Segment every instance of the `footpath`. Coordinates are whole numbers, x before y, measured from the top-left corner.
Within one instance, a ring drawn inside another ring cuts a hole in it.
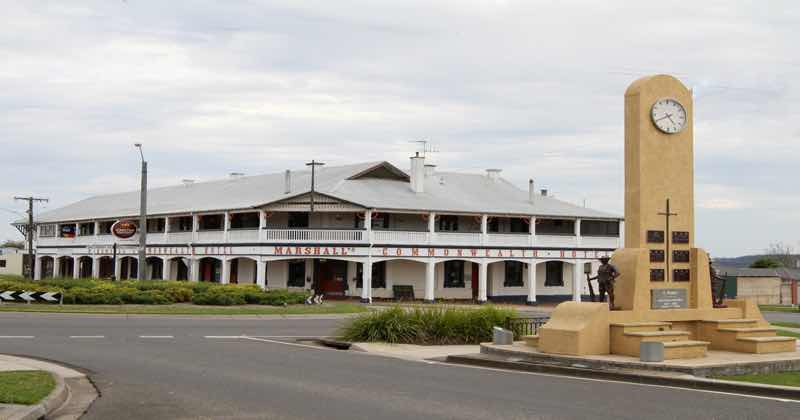
[[[37,404],[29,405],[0,404],[0,420],[33,420],[43,418],[63,420],[78,419],[89,407],[99,394],[84,373],[53,363],[22,357],[0,354],[0,371],[27,371],[36,370],[49,372],[55,380],[55,386],[52,392]]]

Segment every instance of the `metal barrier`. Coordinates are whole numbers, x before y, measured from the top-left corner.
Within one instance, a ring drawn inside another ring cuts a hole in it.
[[[535,317],[506,317],[504,328],[514,332],[515,339],[528,335],[537,335],[539,327],[545,324],[550,318],[546,316],[539,316]]]

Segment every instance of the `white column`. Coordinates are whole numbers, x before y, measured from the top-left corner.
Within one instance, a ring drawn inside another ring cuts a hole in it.
[[[198,258],[190,258],[190,265],[189,263],[190,268],[189,279],[193,282],[198,282],[200,277],[199,274],[200,266],[200,262]]]
[[[230,222],[230,213],[226,212],[224,214],[224,225],[223,223],[224,229],[224,242],[228,242],[229,238]]]
[[[488,263],[486,262],[479,263],[478,290],[478,303],[485,303],[487,300],[487,281]]]
[[[582,242],[581,229],[581,219],[576,219],[575,224],[575,230],[576,242],[577,246],[581,246]]]
[[[168,240],[170,228],[169,227],[169,221],[170,223],[169,217],[164,216],[164,242],[165,244],[169,243],[169,238]]]
[[[222,270],[221,279],[221,284],[229,284],[230,272],[230,261],[226,258],[225,257],[222,261],[221,272]]]
[[[55,278],[60,277],[61,265],[61,261],[60,256],[55,256],[54,258],[53,273],[53,277]]]
[[[197,214],[193,214],[192,217],[192,230],[193,234],[192,235],[192,242],[196,242],[198,238],[199,222],[199,217]]]
[[[100,223],[97,221],[95,221],[94,224],[94,236],[98,236],[99,235],[99,231]]]
[[[260,241],[263,241],[264,235],[264,230],[266,227],[266,212],[263,210],[259,210],[259,234],[258,236]]]
[[[34,281],[35,280],[41,280],[42,270],[42,258],[40,257],[35,258]]]
[[[266,262],[264,261],[258,260],[256,263],[257,276],[256,277],[256,284],[262,289],[266,289]]]
[[[537,272],[536,261],[532,259],[528,264],[528,295],[526,303],[530,305],[536,304],[536,278]]]
[[[582,278],[582,268],[580,263],[578,260],[574,260],[573,269],[573,300],[577,302],[581,302]]]
[[[372,240],[372,228],[371,224],[372,218],[372,213],[373,213],[371,209],[365,210],[364,227],[366,234],[366,238],[371,244]]]
[[[435,218],[436,214],[432,212],[430,214],[429,212],[428,225],[429,239],[429,243],[434,243],[435,241]]]
[[[173,260],[164,258],[162,260],[162,279],[165,280],[171,280],[172,275],[171,274],[171,268]]]
[[[100,276],[100,257],[93,257],[92,260],[92,277],[95,278],[99,278]]]
[[[76,279],[80,278],[80,259],[76,257],[73,257],[73,278]]]
[[[530,241],[531,246],[535,246],[536,244],[536,217],[531,215],[529,223]]]
[[[619,233],[618,244],[618,248],[621,248],[625,246],[625,226],[624,221],[619,221]]]
[[[121,263],[121,259],[119,254],[118,252],[116,259],[114,259],[114,277],[117,282],[121,279],[121,268],[122,264]]]
[[[372,299],[372,285],[371,281],[372,267],[372,262],[369,256],[363,264],[362,271],[362,284],[361,303],[371,303]]]
[[[435,261],[431,259],[430,261],[426,262],[425,292],[424,300],[428,303],[433,303],[435,298],[434,294],[435,290]]]
[[[488,215],[482,213],[481,218],[481,223],[480,227],[481,231],[481,242],[482,244],[486,244],[488,243],[488,239],[487,235],[488,231]],[[480,296],[479,299],[480,301]]]

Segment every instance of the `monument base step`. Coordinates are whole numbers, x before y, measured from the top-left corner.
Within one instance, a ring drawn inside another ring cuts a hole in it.
[[[538,335],[526,335],[528,336],[523,336],[522,338],[526,345],[530,346],[531,347],[538,347],[539,337]]]
[[[684,340],[680,341],[674,341],[664,342],[664,360],[683,359],[693,359],[706,357],[707,350],[709,343],[704,341],[688,340]]]
[[[737,338],[737,342],[740,343],[743,352],[762,354],[767,353],[796,352],[796,339],[790,337],[774,336],[772,337],[743,337]]]

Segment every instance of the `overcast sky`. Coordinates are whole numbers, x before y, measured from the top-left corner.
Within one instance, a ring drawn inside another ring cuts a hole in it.
[[[92,195],[138,189],[139,157],[131,143],[143,142],[152,186],[178,183],[182,178],[215,179],[234,171],[255,174],[299,168],[313,157],[330,165],[386,159],[405,169],[416,140],[428,140],[440,151],[433,156],[441,170],[476,171],[503,167],[503,176],[525,189],[529,177],[562,199],[623,215],[623,92],[630,82],[649,73],[672,73],[695,91],[696,242],[717,257],[762,252],[771,242],[782,241],[800,248],[800,196],[798,190],[800,147],[800,54],[800,3],[796,1],[754,1],[582,2],[517,0],[289,1],[3,1],[0,45],[0,238],[22,239],[9,224],[25,207],[12,196],[34,194],[52,199],[43,209],[53,209]]]

